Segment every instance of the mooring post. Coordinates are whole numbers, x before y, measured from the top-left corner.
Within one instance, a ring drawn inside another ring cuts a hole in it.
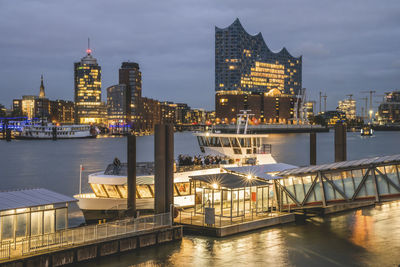
[[[154,152],[155,162],[155,212],[156,214],[169,212],[170,210],[171,204],[173,204],[173,182],[174,160],[174,136],[173,125],[169,124],[159,124],[155,126],[155,148]]]
[[[317,153],[316,148],[316,132],[310,132],[310,165],[316,165],[317,160],[316,157]]]
[[[347,154],[347,150],[346,145],[347,147],[346,136],[346,125],[342,123],[336,123],[335,126],[334,130],[335,130],[334,136],[335,156],[335,162],[345,161],[347,157],[346,154]]]
[[[131,217],[136,217],[136,136],[134,135],[128,135],[127,146],[127,154],[128,170],[128,174],[127,179],[128,177],[127,185],[128,189],[127,200],[127,215]]]

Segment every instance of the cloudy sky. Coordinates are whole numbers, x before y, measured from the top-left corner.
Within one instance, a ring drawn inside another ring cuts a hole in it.
[[[155,1],[123,0],[0,0],[0,103],[9,107],[13,98],[18,98],[23,95],[38,94],[41,73],[45,75],[46,94],[50,98],[73,99],[73,63],[84,56],[88,38],[90,36],[93,53],[102,67],[103,101],[106,97],[105,88],[118,82],[118,69],[122,61],[134,61],[139,63],[142,71],[144,96],[177,102],[185,102],[193,107],[214,108],[214,26],[227,27],[238,17],[249,34],[261,32],[271,50],[278,51],[284,46],[295,56],[303,55],[303,87],[307,88],[309,97],[318,100],[319,90],[327,94],[328,109],[336,108],[338,100],[352,93],[356,99],[366,96],[359,91],[374,89],[380,94],[399,88],[400,72],[400,0],[379,1],[373,0],[333,1],[317,0],[313,1],[303,0],[252,1],[236,0],[159,0]],[[382,98],[377,96],[374,101],[378,101]]]

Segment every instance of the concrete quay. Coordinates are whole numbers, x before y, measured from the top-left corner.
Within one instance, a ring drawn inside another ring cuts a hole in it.
[[[59,248],[52,249],[35,255],[31,255],[23,257],[10,259],[9,261],[0,263],[0,266],[9,267],[45,267],[71,265],[82,262],[93,260],[97,258],[117,254],[130,252],[142,248],[180,240],[181,240],[183,235],[182,226],[171,226],[169,227],[164,227],[152,230],[144,231],[106,239],[99,241],[76,246]]]

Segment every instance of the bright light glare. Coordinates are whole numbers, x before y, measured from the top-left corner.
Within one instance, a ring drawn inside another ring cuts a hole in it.
[[[247,179],[251,180],[253,177],[250,173],[248,176],[247,174]]]
[[[218,184],[214,183],[213,182],[212,186],[214,189],[218,189]]]

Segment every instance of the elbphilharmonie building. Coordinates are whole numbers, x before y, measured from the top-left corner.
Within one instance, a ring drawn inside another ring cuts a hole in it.
[[[284,48],[276,53],[271,51],[266,44],[261,33],[253,36],[246,32],[238,18],[231,25],[226,28],[215,28],[215,89],[217,92],[222,91],[234,93],[240,92],[259,93],[279,93],[289,95],[297,95],[302,86],[302,57],[294,57]]]

